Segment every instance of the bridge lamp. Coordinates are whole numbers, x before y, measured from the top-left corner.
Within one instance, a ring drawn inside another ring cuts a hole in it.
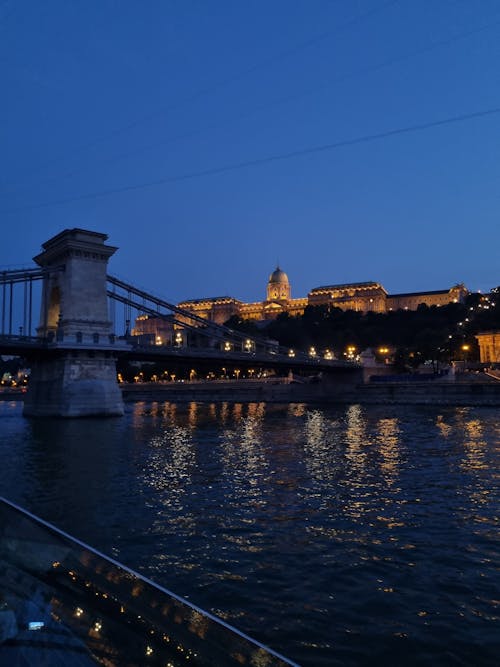
[[[178,331],[175,335],[175,343],[178,347],[179,346],[182,344],[182,333]]]
[[[309,356],[314,357],[316,356],[316,350],[314,346],[311,346],[309,350]]]
[[[160,336],[158,334],[156,337],[156,345],[162,345],[162,340]]]
[[[333,354],[328,348],[325,352],[324,356],[325,360],[332,360],[333,358]]]
[[[295,351],[292,349],[290,349],[288,353],[288,356],[291,358],[295,357]]]
[[[252,349],[253,345],[251,340],[247,338],[244,344],[244,347],[247,352],[250,352]]]
[[[356,351],[356,347],[353,345],[351,345],[347,347],[347,357],[350,359],[354,358],[354,355]]]
[[[227,351],[225,352],[231,351],[231,343],[228,341],[227,340],[224,344],[224,351]]]

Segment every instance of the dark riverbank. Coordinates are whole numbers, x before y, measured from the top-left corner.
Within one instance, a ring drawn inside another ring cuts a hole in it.
[[[355,403],[370,405],[385,404],[472,406],[500,406],[500,382],[433,382],[411,383],[399,382],[379,384],[374,383],[359,384],[352,387],[346,387],[340,392],[335,392],[328,385],[321,382],[300,384],[296,383],[287,383],[279,380],[265,381],[232,380],[228,381],[186,382],[182,383],[142,383],[121,385],[125,402],[141,400],[154,400],[216,402],[220,401],[255,402],[327,402],[344,404]]]
[[[313,402],[345,404],[357,403],[364,405],[437,405],[460,406],[500,406],[500,382],[415,382],[367,383],[343,387],[342,391],[336,391],[331,387],[321,382],[311,383],[289,383],[282,379],[264,380],[244,380],[179,382],[173,383],[138,383],[121,385],[124,401],[130,402],[147,400],[185,402],[195,401],[202,402],[259,402],[263,401],[272,403]],[[25,390],[8,388],[0,392],[0,401],[24,401]]]

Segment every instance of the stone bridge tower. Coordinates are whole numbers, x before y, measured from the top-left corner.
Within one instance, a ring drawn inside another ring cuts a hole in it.
[[[37,332],[46,342],[46,349],[32,365],[29,387],[24,406],[24,414],[28,416],[59,416],[68,417],[91,416],[110,416],[123,414],[123,403],[116,377],[116,354],[128,346],[121,341],[116,341],[109,318],[106,281],[108,260],[118,248],[106,245],[107,235],[80,229],[64,230],[42,245],[43,251],[33,259],[40,266],[48,271],[43,283],[40,323]]]

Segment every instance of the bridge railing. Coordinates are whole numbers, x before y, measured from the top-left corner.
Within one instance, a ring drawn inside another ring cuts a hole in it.
[[[94,656],[97,664],[182,665],[233,667],[264,665],[268,667],[287,667],[295,664],[214,616],[60,530],[0,496],[0,587],[2,591],[2,639],[9,642],[0,645],[0,664],[72,664],[78,654],[78,664],[91,663],[83,660],[83,656]]]

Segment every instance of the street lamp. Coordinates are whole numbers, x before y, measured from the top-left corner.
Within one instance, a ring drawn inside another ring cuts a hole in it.
[[[461,348],[463,352],[464,363],[464,367],[467,363],[467,359],[468,353],[470,349],[470,345],[468,344],[463,344],[461,347]]]
[[[385,346],[383,346],[378,349],[379,356],[380,354],[387,365],[389,363],[388,356],[389,352],[389,348]]]

